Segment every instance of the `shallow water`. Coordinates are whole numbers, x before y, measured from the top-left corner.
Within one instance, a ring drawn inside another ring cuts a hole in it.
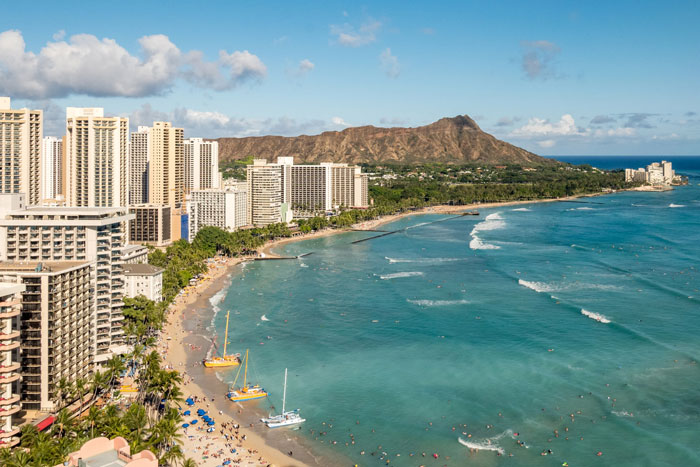
[[[690,185],[665,193],[623,193],[579,200],[575,203],[545,203],[483,210],[480,217],[412,216],[382,227],[389,230],[411,227],[396,234],[353,245],[349,242],[373,234],[349,233],[285,245],[284,254],[314,253],[299,260],[254,262],[235,275],[220,309],[231,310],[231,346],[236,352],[251,348],[250,376],[271,392],[271,402],[280,407],[284,367],[289,367],[288,408],[300,407],[307,421],[300,432],[314,441],[324,453],[340,452],[361,464],[415,465],[438,462],[421,457],[439,453],[439,465],[530,465],[536,462],[557,465],[700,465],[697,430],[700,425],[700,338],[700,185],[700,166],[686,161]],[[226,313],[220,312],[212,322],[221,335]],[[221,375],[231,382],[234,371]],[[478,453],[469,453],[469,447],[481,447]]]

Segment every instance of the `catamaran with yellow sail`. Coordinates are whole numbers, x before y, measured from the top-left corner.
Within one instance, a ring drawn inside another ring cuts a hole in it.
[[[247,374],[249,355],[249,351],[247,348],[245,358],[244,382],[242,387],[230,390],[227,396],[231,401],[239,402],[258,399],[266,397],[268,395],[266,391],[257,384],[252,386],[247,384]],[[235,388],[235,385],[240,373],[240,367],[234,381],[232,388]]]
[[[227,312],[226,321],[226,327],[223,354],[221,357],[217,356],[212,357],[204,360],[204,366],[210,368],[215,368],[235,366],[240,364],[240,354],[235,354],[227,355],[226,352],[227,348],[228,332],[229,316],[229,312]]]

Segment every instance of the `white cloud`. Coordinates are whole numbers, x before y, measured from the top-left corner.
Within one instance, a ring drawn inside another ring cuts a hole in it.
[[[351,47],[358,47],[370,44],[376,41],[376,35],[382,26],[381,22],[371,19],[370,19],[357,28],[347,23],[340,26],[331,24],[330,29],[331,34],[335,36],[337,41],[340,45]]]
[[[527,124],[511,132],[511,136],[528,138],[537,137],[542,137],[554,135],[560,136],[565,135],[583,135],[576,126],[574,119],[570,114],[564,114],[557,123],[552,123],[547,120],[534,117],[528,120]]]
[[[400,74],[400,65],[397,57],[392,55],[390,48],[386,48],[379,56],[382,69],[386,75],[392,78],[397,78]]]
[[[66,34],[65,30],[62,29],[54,33],[52,37],[54,41],[59,41],[64,39]]]
[[[550,139],[548,140],[539,141],[537,144],[541,147],[545,148],[549,148],[553,147],[556,143],[554,140]]]
[[[101,39],[89,34],[79,34],[71,36],[68,41],[56,39],[48,43],[37,53],[27,50],[21,31],[9,30],[0,34],[0,92],[19,98],[39,99],[61,97],[72,95],[141,97],[162,94],[170,90],[179,78],[197,86],[219,91],[233,88],[241,82],[266,77],[267,69],[259,58],[247,51],[230,53],[221,50],[217,61],[206,61],[200,51],[183,52],[164,35],[149,35],[139,39],[141,50],[140,56],[133,55],[112,39],[106,38]]]
[[[521,41],[522,54],[521,61],[522,68],[526,76],[530,79],[546,79],[556,77],[554,66],[555,59],[561,50],[555,43],[544,40],[536,41]]]
[[[300,78],[306,75],[310,72],[315,68],[315,64],[308,59],[302,59],[295,68],[291,69],[287,69],[287,73],[292,77]]]
[[[171,121],[175,127],[184,127],[186,138],[192,136],[209,138],[258,136],[267,135],[296,136],[302,134],[315,134],[348,126],[344,120],[337,116],[329,120],[315,119],[301,121],[285,116],[275,118],[257,119],[239,118],[215,111],[207,111],[185,108],[177,108],[169,112],[164,112],[153,109],[150,104],[145,104],[129,115],[132,129],[140,125],[152,125],[153,121]]]

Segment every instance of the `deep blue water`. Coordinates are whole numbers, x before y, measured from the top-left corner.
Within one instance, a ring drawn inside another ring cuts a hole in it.
[[[382,227],[401,232],[368,242],[350,244],[369,233],[350,233],[290,244],[281,251],[289,254],[314,253],[299,260],[248,263],[234,278],[219,309],[232,311],[232,342],[239,352],[251,348],[252,376],[271,392],[271,402],[280,406],[284,367],[290,370],[288,402],[308,419],[300,433],[310,438],[322,452],[341,453],[361,465],[420,465],[591,465],[700,465],[700,370],[696,363],[700,356],[700,158],[687,158],[675,168],[689,178],[690,184],[665,193],[623,193],[577,200],[483,209],[480,217],[412,216]],[[595,156],[584,161],[601,168],[616,167],[619,161]],[[226,313],[218,313],[213,324],[221,334]],[[627,167],[643,166],[647,161],[624,157]],[[482,450],[472,453],[458,438]],[[229,382],[233,372],[221,374]],[[439,461],[428,458],[438,452]]]

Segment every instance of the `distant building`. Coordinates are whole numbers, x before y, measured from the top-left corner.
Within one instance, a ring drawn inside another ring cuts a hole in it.
[[[24,284],[13,282],[0,282],[0,432],[0,449],[15,446],[20,442],[20,429],[14,422],[14,417],[21,409],[19,401],[20,359],[20,335],[19,318],[21,311],[21,294],[27,288]]]
[[[129,241],[134,243],[145,244],[156,246],[163,246],[172,242],[171,231],[172,224],[171,215],[171,209],[169,206],[145,204],[134,205],[129,208],[130,213],[134,215],[134,219],[129,222]]]
[[[670,185],[678,181],[675,172],[672,168],[671,162],[665,161],[655,162],[643,168],[636,169],[625,169],[625,182],[636,182],[653,185]]]
[[[11,109],[11,99],[7,97],[0,97],[0,193],[25,193],[27,197],[27,202],[31,205],[39,204],[42,196],[41,190],[42,182],[42,161],[41,157],[43,133],[43,114],[41,110]]]
[[[190,193],[194,190],[198,190],[221,187],[221,177],[219,173],[218,163],[219,155],[219,146],[217,141],[205,141],[201,138],[190,138],[184,141],[184,174],[185,192]]]
[[[111,440],[105,437],[100,437],[91,439],[83,444],[79,451],[71,453],[65,463],[59,464],[54,467],[62,467],[66,466],[73,467],[158,467],[158,459],[150,450],[143,450],[135,454],[131,454],[131,450],[127,441],[121,437],[117,437]]]
[[[247,190],[237,188],[235,189],[215,189],[195,190],[190,193],[190,210],[195,212],[195,219],[190,222],[190,236],[192,240],[203,226],[213,226],[232,231],[248,224]]]
[[[118,117],[104,117],[104,110],[100,108],[78,108],[68,107],[66,114],[66,180],[66,205],[77,207],[127,207],[129,202],[128,151],[129,129],[129,119]]]
[[[63,174],[64,168],[63,159],[64,159],[62,138],[48,136],[43,138],[42,145],[42,200],[56,200],[64,197],[63,186]]]
[[[148,264],[126,264],[123,266],[126,283],[126,295],[129,297],[135,297],[141,295],[155,302],[159,302],[163,300],[162,291],[162,277],[164,269]]]
[[[140,264],[148,262],[148,255],[149,251],[147,247],[142,245],[132,245],[134,244],[125,246],[122,250],[122,260],[124,264]]]
[[[156,205],[168,205],[173,210],[179,209],[184,201],[184,144],[183,140],[184,130],[180,128],[174,128],[170,122],[154,122],[153,127],[149,129],[150,145],[148,175],[149,179],[148,194],[148,203]]]
[[[150,145],[149,127],[145,126],[139,126],[137,132],[132,132],[130,137],[129,180],[129,200],[130,204],[143,204],[148,203],[149,196],[148,192],[149,176],[148,168]]]
[[[4,282],[15,282],[23,284],[26,288],[22,295],[21,318],[21,347],[22,351],[21,366],[21,402],[23,410],[51,412],[58,408],[59,398],[58,380],[64,379],[72,383],[81,378],[85,379],[92,372],[94,353],[92,325],[93,311],[92,275],[95,262],[61,261],[57,262],[22,262],[0,263],[0,280]]]

